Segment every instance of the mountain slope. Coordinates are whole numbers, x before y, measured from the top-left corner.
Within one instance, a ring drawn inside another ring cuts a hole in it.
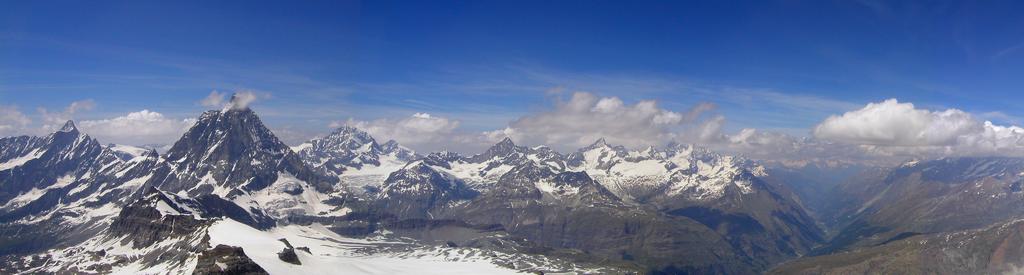
[[[126,161],[121,159],[94,139],[78,131],[73,122],[69,121],[59,130],[43,138],[29,137],[7,138],[0,140],[0,151],[4,152],[3,168],[0,173],[0,231],[1,253],[21,253],[37,251],[56,245],[72,244],[85,239],[106,227],[121,205],[127,204],[129,195],[142,184],[141,178],[160,161],[154,151]]]
[[[653,207],[667,214],[694,219],[725,236],[735,248],[766,263],[777,262],[804,254],[823,240],[821,231],[799,203],[795,196],[778,186],[767,183],[762,178],[766,176],[764,168],[741,158],[717,154],[706,149],[693,146],[673,145],[660,151],[650,146],[644,150],[630,151],[618,146],[611,146],[602,139],[568,156],[570,169],[585,172],[614,193],[628,202]]]
[[[1019,274],[1024,263],[1024,220],[1010,220],[982,229],[920,235],[909,234],[898,240],[893,240],[881,245],[833,254],[799,259],[782,265],[769,272],[771,274]]]
[[[166,166],[157,172],[148,184],[170,192],[185,191],[193,195],[213,193],[225,197],[230,197],[246,191],[262,190],[277,180],[279,173],[288,173],[305,182],[320,192],[327,193],[331,192],[337,180],[327,177],[305,165],[294,152],[271,133],[250,108],[232,108],[221,110],[204,112],[193,126],[171,148],[166,154]]]
[[[1024,173],[1024,159],[1014,158],[983,158],[963,157],[909,163],[894,169],[880,180],[856,186],[845,186],[852,196],[863,197],[864,202],[855,208],[848,209],[842,215],[852,217],[845,226],[821,253],[879,244],[901,235],[912,234],[945,232],[979,228],[1024,215],[1024,208],[1020,207],[1024,197]]]

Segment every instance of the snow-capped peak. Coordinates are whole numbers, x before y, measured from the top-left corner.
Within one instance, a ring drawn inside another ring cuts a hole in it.
[[[490,148],[486,151],[493,154],[491,155],[506,155],[515,152],[520,151],[521,147],[517,146],[509,137],[505,137],[504,139]]]
[[[277,138],[261,121],[254,111],[248,108],[232,108],[227,110],[204,112],[192,127],[166,153],[166,158],[175,176],[164,179],[156,183],[159,188],[169,192],[187,191],[191,194],[215,193],[220,194],[237,194],[233,189],[240,188],[251,191],[263,189],[274,182],[279,172],[286,171],[296,175],[321,191],[328,191],[335,180],[314,171],[304,164],[292,150]]]
[[[602,137],[602,138],[597,139],[596,141],[587,147],[586,148],[608,147],[610,147],[605,138]]]
[[[72,120],[68,120],[62,127],[59,131],[62,132],[78,132],[78,130],[75,124]]]
[[[323,170],[344,182],[350,187],[376,186],[381,184],[389,174],[400,169],[408,162],[420,158],[415,152],[392,140],[380,145],[370,134],[355,127],[344,126],[337,129],[327,136],[313,139],[297,147],[297,152],[302,161],[313,168]]]

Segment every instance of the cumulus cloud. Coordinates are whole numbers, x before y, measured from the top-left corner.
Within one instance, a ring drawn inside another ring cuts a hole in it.
[[[6,106],[0,105],[0,135],[5,136],[15,134],[21,131],[25,128],[32,122],[30,118],[24,114],[20,112],[16,106]]]
[[[185,131],[194,124],[195,119],[177,119],[167,118],[163,114],[147,110],[143,110],[136,112],[132,112],[125,115],[108,119],[79,121],[78,126],[82,131],[105,143],[112,143],[138,145],[161,144],[169,144],[180,138]]]
[[[650,100],[640,101],[634,104],[628,104],[617,97],[607,97],[601,98],[593,94],[584,92],[576,92],[566,101],[556,103],[553,109],[522,117],[512,122],[504,129],[484,133],[487,138],[494,140],[507,136],[518,142],[528,144],[543,144],[564,149],[573,149],[587,145],[600,138],[604,138],[610,142],[631,147],[638,147],[663,144],[673,139],[676,135],[674,129],[679,126],[691,122],[704,113],[715,108],[710,104],[700,104],[685,112],[681,113],[660,108],[655,101]]]
[[[395,140],[401,144],[422,151],[428,151],[444,149],[448,146],[457,146],[460,140],[467,139],[466,135],[455,131],[460,126],[458,121],[425,113],[416,113],[411,116],[397,119],[380,119],[369,121],[356,120],[351,118],[343,122],[332,123],[331,127],[349,126],[358,128],[369,133],[381,142],[388,140]]]
[[[921,156],[925,157],[938,156],[978,155],[1024,156],[1024,129],[1016,126],[1003,126],[976,119],[973,115],[957,109],[934,111],[916,108],[912,103],[900,103],[893,98],[882,102],[868,104],[861,109],[830,117],[814,128],[813,135],[818,138],[859,146],[867,152],[881,156]]]
[[[814,128],[813,132],[816,137],[856,144],[888,146],[935,146],[952,145],[956,143],[958,138],[968,134],[975,133],[983,130],[983,124],[975,119],[969,114],[960,110],[952,109],[941,111],[932,111],[915,108],[912,103],[900,103],[894,98],[877,103],[870,103],[862,109],[849,112],[839,116],[831,116]]]
[[[37,109],[44,122],[43,129],[47,130],[52,129],[57,129],[64,124],[67,120],[71,120],[74,116],[74,115],[83,111],[88,111],[94,109],[96,106],[95,100],[90,99],[75,101],[71,103],[61,112],[53,112],[41,107]]]

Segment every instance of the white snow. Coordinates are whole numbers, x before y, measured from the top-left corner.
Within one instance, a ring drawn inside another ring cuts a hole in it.
[[[11,200],[0,208],[1,209],[12,209],[20,207],[25,205],[39,198],[45,194],[48,189],[33,188],[33,189],[19,195]]]
[[[31,160],[36,159],[42,155],[45,151],[38,149],[36,149],[23,156],[16,158],[11,159],[3,163],[0,163],[0,171],[9,169],[17,167],[22,165]]]
[[[307,183],[286,172],[279,172],[277,180],[267,188],[238,197],[233,200],[244,208],[254,207],[258,209],[263,209],[271,216],[275,218],[282,218],[292,214],[303,214],[323,216],[345,216],[352,210],[322,203],[330,197],[321,193]],[[295,196],[284,191],[302,189],[302,193]]]
[[[299,145],[291,147],[292,151],[297,152],[304,150],[304,149],[312,147],[312,144],[310,143],[304,143]]]
[[[579,193],[579,187],[576,187],[567,185],[557,186],[554,183],[544,180],[535,183],[535,187],[539,190],[546,193],[557,196],[569,196],[574,195]]]
[[[162,215],[181,215],[181,213],[172,207],[162,200],[158,200],[155,207],[161,214]]]
[[[0,206],[0,209],[12,209],[20,207],[38,199],[44,195],[50,190],[66,187],[76,179],[74,176],[67,175],[57,179],[55,183],[45,188],[34,188],[15,197],[2,206]]]
[[[381,155],[379,158],[380,166],[370,165],[363,165],[361,169],[352,169],[346,170],[343,174],[346,176],[354,176],[377,175],[387,175],[400,169],[406,164],[406,162],[398,159],[397,157],[390,155]]]
[[[656,175],[667,175],[671,172],[666,168],[666,164],[661,160],[644,160],[637,162],[621,162],[610,168],[611,174],[627,177],[649,176]]]
[[[150,150],[148,149],[129,145],[117,144],[112,144],[114,145],[107,147],[111,150],[128,154],[134,158],[142,156],[146,154]]]
[[[341,237],[320,226],[291,226],[278,227],[269,231],[261,231],[232,220],[223,220],[215,223],[208,231],[211,246],[222,244],[241,247],[246,255],[271,274],[520,274],[513,270],[502,268],[484,260],[476,261],[447,261],[441,257],[398,258],[393,255],[381,254],[366,255],[356,252],[358,248],[373,245],[372,241]],[[295,265],[279,260],[277,254],[286,247],[280,238],[285,238],[295,247],[309,247],[311,254],[295,249],[302,265]]]

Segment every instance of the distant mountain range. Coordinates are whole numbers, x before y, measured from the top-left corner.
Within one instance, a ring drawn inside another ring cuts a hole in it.
[[[105,145],[78,130],[71,121],[49,136],[0,138],[0,273],[192,273],[196,274],[389,273],[492,273],[543,272],[686,274],[819,273],[986,273],[1007,271],[1010,265],[1024,263],[1018,218],[1024,213],[1024,160],[1008,158],[959,158],[924,161],[891,168],[835,167],[768,168],[743,157],[722,155],[697,146],[677,144],[633,150],[599,141],[566,155],[544,146],[524,147],[506,138],[480,154],[465,156],[452,152],[416,153],[392,140],[382,143],[357,128],[345,127],[292,148],[279,141],[250,108],[229,108],[204,112],[190,129],[162,155],[155,150],[122,145]]]

